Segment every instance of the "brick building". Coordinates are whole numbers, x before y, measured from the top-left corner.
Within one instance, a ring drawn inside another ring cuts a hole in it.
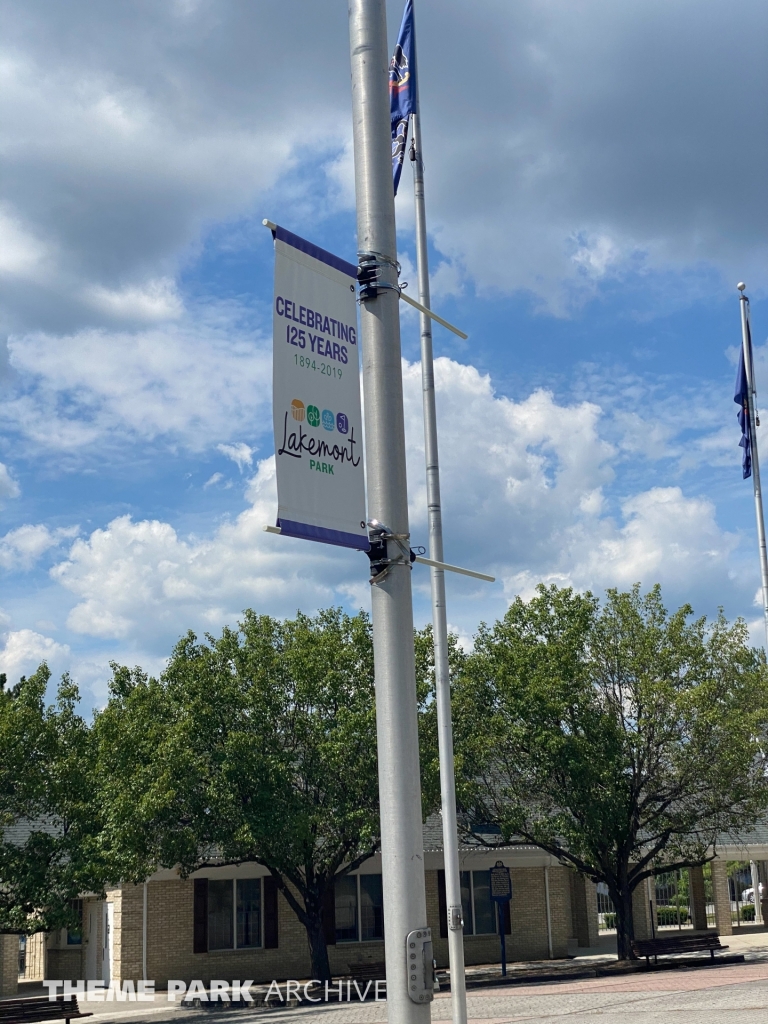
[[[150,978],[162,989],[169,979],[253,978],[257,982],[310,976],[310,962],[305,930],[265,869],[255,864],[219,867],[214,863],[183,880],[174,870],[159,870],[142,885],[126,885],[108,890],[106,900],[82,899],[82,931],[48,935],[45,974],[48,978],[120,980]],[[466,963],[475,964],[499,961],[498,911],[490,896],[489,871],[499,860],[510,868],[514,894],[504,919],[508,960],[559,958],[597,941],[597,906],[594,886],[535,847],[499,847],[489,850],[479,843],[461,845],[461,861]],[[384,960],[381,864],[378,854],[336,884],[335,898],[326,907],[325,932],[333,974],[347,974],[350,964]],[[427,923],[432,927],[437,965],[448,966],[447,920],[440,820],[434,817],[424,828]]]
[[[252,978],[256,982],[310,977],[310,962],[305,930],[265,869],[255,864],[219,867],[213,863],[184,880],[173,870],[158,870],[145,883],[109,889],[105,900],[82,898],[82,930],[31,938],[41,977],[65,979],[154,980],[160,990],[171,980]],[[460,849],[465,937],[465,958],[468,965],[499,961],[498,919],[489,892],[489,870],[499,860],[510,869],[514,894],[504,922],[508,960],[515,961],[561,958],[598,944],[598,906],[596,886],[535,847],[525,846],[487,848],[479,843],[463,843]],[[382,887],[380,856],[375,856],[336,884],[335,898],[326,907],[325,928],[332,973],[346,974],[351,964],[384,960]],[[424,828],[427,923],[431,927],[438,966],[448,966],[447,923],[440,821],[433,817]],[[768,860],[768,827],[740,842],[724,841],[711,873],[718,932],[729,935],[733,927],[726,866],[727,860]],[[0,936],[0,996],[16,992],[18,936]],[[652,887],[640,885],[634,895],[636,937],[650,936]],[[694,928],[707,928],[702,869],[691,869],[691,910]]]

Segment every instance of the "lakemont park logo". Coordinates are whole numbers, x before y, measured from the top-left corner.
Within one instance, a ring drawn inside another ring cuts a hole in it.
[[[355,469],[360,463],[362,454],[358,454],[354,426],[350,426],[347,414],[326,409],[321,411],[316,405],[306,405],[301,399],[293,398],[290,407],[290,415],[295,423],[289,431],[289,411],[285,410],[282,443],[277,450],[277,455],[286,455],[300,460],[304,454],[310,456],[309,469],[335,477],[334,469],[340,464],[350,463]],[[341,437],[335,440],[321,433],[319,437],[306,431],[303,425],[305,421],[310,427],[338,433]]]
[[[291,403],[291,412],[293,419],[299,422],[306,420],[311,427],[319,427],[321,423],[324,429],[332,432],[335,428],[341,435],[346,435],[349,431],[349,423],[347,415],[342,412],[335,414],[330,410],[325,409],[321,413],[318,407],[311,404],[306,406],[300,399],[293,399]]]

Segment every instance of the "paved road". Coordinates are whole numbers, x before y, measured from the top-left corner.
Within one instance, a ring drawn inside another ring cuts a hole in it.
[[[768,963],[758,961],[717,968],[654,974],[630,978],[599,978],[578,982],[566,982],[487,989],[468,997],[470,1024],[512,1024],[529,1021],[539,1024],[594,1024],[768,1024]],[[94,1019],[99,1024],[122,1021],[126,1024],[190,1024],[204,1021],[214,1024],[265,1024],[268,1020],[280,1024],[376,1024],[387,1021],[385,1002],[269,1010],[234,1009],[226,1011],[186,1010],[159,1002],[153,1006],[115,1009],[100,1005]],[[440,994],[432,1004],[432,1021],[437,1022],[451,1020],[450,995]]]
[[[719,967],[653,973],[621,978],[602,978],[479,989],[468,998],[470,1024],[516,1024],[529,1021],[538,1024],[768,1024],[768,930],[744,929],[743,933],[726,939],[731,951],[745,954],[746,963]],[[387,1021],[386,1003],[338,1004],[281,1009],[189,1010],[168,1003],[164,993],[158,993],[154,1004],[85,1003],[82,1008],[94,1013],[89,1024],[280,1024],[379,1024]],[[597,948],[576,961],[546,962],[541,967],[570,969],[574,964],[602,966],[616,957],[606,948]],[[433,1022],[451,1021],[450,994],[440,993],[432,1004]],[[513,969],[523,969],[532,965],[518,964]]]

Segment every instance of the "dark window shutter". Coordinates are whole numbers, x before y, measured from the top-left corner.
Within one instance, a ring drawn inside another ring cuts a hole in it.
[[[208,952],[208,878],[197,878],[193,880],[194,885],[193,906],[193,950],[195,954]]]
[[[322,916],[323,931],[325,939],[326,945],[336,945],[335,896],[335,885],[332,881],[326,889],[323,897]]]
[[[278,948],[278,891],[276,878],[267,875],[263,880],[264,906],[264,948]]]
[[[511,906],[511,900],[501,904],[502,908],[505,935],[511,935],[511,914],[510,910]]]
[[[445,870],[439,869],[437,875],[440,937],[447,938],[448,934],[447,904],[446,891]]]

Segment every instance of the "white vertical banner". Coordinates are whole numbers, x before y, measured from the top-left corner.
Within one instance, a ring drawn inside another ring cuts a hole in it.
[[[273,229],[275,252],[273,327],[273,411],[278,501],[277,525],[283,534],[368,551],[369,545],[365,506],[364,469],[359,371],[355,266],[278,226]]]

